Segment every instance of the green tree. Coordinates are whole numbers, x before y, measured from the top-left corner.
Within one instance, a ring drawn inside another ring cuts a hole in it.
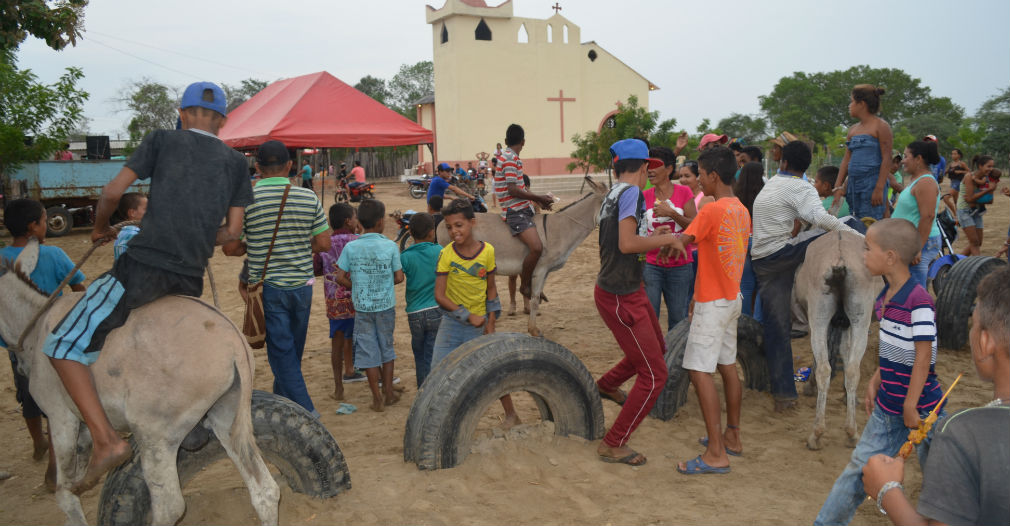
[[[88,94],[76,86],[84,74],[77,68],[69,68],[54,84],[44,84],[29,70],[18,70],[8,54],[7,60],[0,61],[0,183],[6,180],[6,175],[11,173],[24,163],[47,159],[52,153],[61,148],[67,137],[82,119],[84,101],[88,98]]]
[[[386,104],[390,97],[390,93],[385,80],[369,75],[364,76],[354,87],[354,88],[383,104]]]
[[[717,129],[732,138],[738,138],[747,144],[753,144],[768,138],[767,122],[762,116],[756,115],[747,115],[734,113],[727,117],[722,119],[718,122]]]
[[[432,61],[422,61],[412,65],[401,65],[400,70],[388,83],[388,97],[386,105],[405,116],[412,119],[416,116],[416,112],[413,106],[414,102],[434,91],[434,73]]]
[[[879,115],[893,125],[898,125],[906,119],[927,114],[935,114],[954,123],[955,130],[963,118],[963,109],[944,97],[932,97],[930,88],[922,84],[921,80],[910,76],[900,69],[888,68],[873,68],[863,65],[840,71],[811,73],[797,72],[790,76],[781,78],[770,94],[759,97],[760,105],[774,128],[779,131],[785,130],[806,135],[819,144],[823,144],[838,125],[847,126],[854,121],[848,114],[848,104],[852,87],[865,83],[884,87],[887,91],[882,100]]]
[[[242,80],[238,86],[232,86],[222,83],[221,87],[225,94],[227,102],[227,112],[230,112],[254,96],[270,84],[266,81],[251,78]]]
[[[131,115],[127,128],[129,139],[127,146],[128,151],[136,147],[145,136],[152,131],[159,129],[174,129],[178,116],[179,96],[176,89],[159,83],[149,79],[145,78],[130,84],[124,91],[121,101]]]
[[[980,143],[977,153],[992,155],[1001,166],[1005,166],[1010,150],[1010,86],[985,101],[976,113],[975,120],[979,130],[984,136]],[[972,155],[966,151],[966,155]]]
[[[626,103],[618,104],[618,111],[614,116],[614,128],[605,127],[599,132],[591,132],[573,135],[572,141],[576,148],[570,155],[575,160],[566,166],[570,173],[579,168],[586,174],[593,170],[608,170],[611,164],[610,146],[619,139],[630,138],[638,138],[648,141],[651,146],[662,146],[673,147],[680,132],[675,132],[676,120],[670,119],[658,123],[659,113],[640,107],[636,96],[630,95]]]
[[[55,50],[61,50],[68,45],[75,45],[83,22],[83,11],[89,0],[60,0],[48,3],[43,0],[0,0],[0,51],[14,51],[30,35],[45,40],[48,46]]]

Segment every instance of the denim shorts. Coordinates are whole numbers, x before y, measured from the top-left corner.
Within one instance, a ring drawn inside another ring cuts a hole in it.
[[[354,328],[355,322],[355,318],[348,318],[344,319],[329,319],[329,325],[330,329],[329,338],[334,338],[336,332],[342,332],[344,338],[349,338],[353,337]]]
[[[393,334],[395,326],[395,308],[385,310],[376,312],[356,312],[354,338],[354,363],[357,368],[366,369],[380,366],[396,359],[393,341]]]
[[[438,332],[435,339],[431,363],[432,371],[439,362],[450,354],[459,346],[473,339],[482,336],[484,331],[484,326],[478,327],[474,327],[466,322],[460,322],[447,313],[443,313],[439,326]]]
[[[512,235],[516,236],[528,229],[536,227],[531,220],[535,212],[530,208],[526,208],[518,211],[514,211],[510,209],[506,211],[505,219]]]
[[[962,228],[971,227],[982,229],[984,228],[983,223],[983,217],[986,211],[975,208],[963,209],[958,208],[957,211],[958,222]]]

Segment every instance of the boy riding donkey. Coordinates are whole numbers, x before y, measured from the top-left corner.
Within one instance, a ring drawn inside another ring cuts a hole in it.
[[[103,188],[91,240],[101,244],[116,238],[117,232],[108,223],[124,191],[138,179],[150,179],[151,195],[140,233],[130,240],[129,250],[116,261],[112,269],[98,278],[46,339],[44,349],[90,432],[94,448],[84,476],[69,489],[79,495],[96,484],[104,474],[128,460],[132,454],[131,447],[113,428],[99,398],[89,366],[96,361],[107,335],[125,323],[130,311],[168,295],[201,296],[203,287],[203,274],[216,245],[240,237],[245,206],[253,202],[245,158],[215,136],[226,120],[225,93],[214,83],[200,82],[189,85],[182,96],[179,113],[181,130],[157,130],[147,135],[116,177]]]

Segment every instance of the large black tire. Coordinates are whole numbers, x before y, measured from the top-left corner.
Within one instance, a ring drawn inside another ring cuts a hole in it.
[[[931,281],[934,294],[938,297],[945,283],[949,273],[953,265],[948,264],[939,268],[935,276]]]
[[[946,276],[936,300],[936,316],[939,346],[951,350],[959,350],[966,346],[979,283],[989,273],[1007,263],[1003,260],[987,256],[973,256],[962,259],[952,266]]]
[[[522,391],[530,393],[537,405],[542,419],[554,422],[556,435],[575,435],[591,441],[602,438],[605,430],[601,400],[593,377],[577,357],[563,346],[545,339],[517,333],[495,333],[472,340],[457,348],[431,371],[417,395],[409,413],[404,438],[404,460],[416,462],[420,469],[438,469],[455,467],[461,463],[470,452],[470,443],[478,422],[488,406],[505,394]]]
[[[58,237],[68,234],[74,226],[72,215],[63,206],[53,206],[46,209],[47,217],[47,237]]]
[[[319,498],[330,498],[351,487],[350,478],[344,457],[335,440],[325,427],[302,407],[287,399],[270,393],[254,391],[252,397],[252,417],[257,444],[265,460],[275,466],[293,491]],[[150,524],[150,496],[144,479],[139,455],[135,454],[132,459],[109,474],[103,487],[100,498],[98,525],[127,525]],[[182,487],[206,466],[228,457],[213,433],[209,433],[209,441],[194,452],[180,447],[177,462]]]
[[[424,198],[427,192],[423,186],[416,185],[409,185],[409,194],[412,198],[419,199]]]
[[[667,350],[665,357],[668,370],[668,378],[665,386],[650,414],[654,418],[666,421],[671,420],[686,401],[690,383],[689,374],[682,366],[690,325],[690,319],[684,319],[668,332],[665,339]],[[737,327],[737,359],[744,376],[744,384],[747,388],[764,391],[768,390],[770,384],[766,358],[762,344],[763,340],[763,328],[756,320],[746,315],[740,315]]]

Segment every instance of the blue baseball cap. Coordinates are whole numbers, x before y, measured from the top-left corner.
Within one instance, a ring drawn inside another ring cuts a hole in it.
[[[443,162],[439,164],[437,168],[439,172],[440,171],[452,171],[452,169],[448,163]]]
[[[613,157],[613,162],[631,159],[639,159],[647,161],[649,169],[655,169],[664,166],[664,162],[659,159],[649,157],[649,152],[648,147],[644,141],[637,139],[626,139],[615,142],[610,148],[610,151]]]
[[[183,109],[190,107],[203,107],[217,112],[223,116],[226,116],[226,101],[224,92],[220,87],[211,82],[197,82],[189,85],[185,90],[181,99],[180,108]],[[203,97],[205,90],[210,90],[213,96],[213,101],[206,101]]]

